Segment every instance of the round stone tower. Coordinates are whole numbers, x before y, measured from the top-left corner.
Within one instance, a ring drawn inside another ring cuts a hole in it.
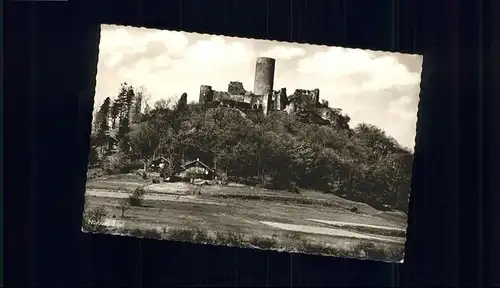
[[[211,86],[207,85],[201,85],[200,88],[199,103],[202,104],[209,103],[213,101],[213,91]]]
[[[263,57],[258,57],[256,63],[255,75],[254,82],[254,91],[253,91],[255,95],[265,95],[273,92],[274,77],[275,67],[275,59],[271,58]]]
[[[273,94],[274,75],[275,71],[275,66],[276,60],[272,58],[264,57],[258,57],[256,63],[255,75],[254,82],[254,94],[265,97],[262,100],[264,114],[267,114],[269,107],[269,102]]]

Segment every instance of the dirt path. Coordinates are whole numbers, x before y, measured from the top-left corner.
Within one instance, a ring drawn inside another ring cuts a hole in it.
[[[110,191],[123,192],[130,192],[137,188],[142,186],[147,192],[158,194],[183,195],[190,195],[195,189],[199,189],[202,195],[220,198],[224,197],[238,199],[259,198],[263,200],[271,201],[275,202],[280,200],[289,202],[295,199],[302,203],[308,202],[330,206],[335,206],[346,209],[356,208],[362,214],[382,217],[388,221],[405,225],[407,220],[407,216],[401,212],[396,212],[380,211],[366,204],[349,200],[333,194],[326,194],[311,190],[301,190],[301,194],[292,194],[281,191],[270,190],[257,187],[233,184],[225,186],[213,185],[204,185],[200,186],[181,182],[167,183],[169,182],[155,183],[141,179],[136,175],[116,175],[112,177],[104,177],[93,179],[87,182],[87,189],[94,190],[98,190],[102,189]],[[212,201],[219,202],[217,199]]]
[[[337,221],[322,220],[316,219],[306,219],[311,221],[329,225],[338,227],[347,226],[365,227],[377,229],[382,230],[392,230],[405,232],[407,230],[398,228],[386,226],[373,225],[356,223]]]
[[[198,199],[194,196],[188,195],[183,196],[179,195],[179,196],[164,194],[144,194],[144,200],[162,201],[181,202],[199,204],[217,205],[224,206],[227,204],[204,200]],[[132,194],[123,192],[117,192],[101,189],[86,189],[86,195],[89,196],[111,198],[119,198],[121,199],[129,197]]]
[[[341,229],[331,228],[312,226],[302,225],[288,224],[275,222],[261,221],[261,223],[267,225],[281,229],[289,231],[308,233],[315,234],[320,234],[334,236],[354,238],[361,239],[371,240],[375,240],[394,243],[404,243],[404,239],[399,240],[395,240],[385,237],[379,237],[371,236],[359,233],[352,232]]]
[[[239,201],[235,203],[224,201],[218,203],[203,199],[199,199],[193,195],[175,195],[150,193],[145,195],[144,200],[152,200],[160,202],[149,208],[145,207],[135,207],[126,213],[137,218],[131,222],[143,223],[140,225],[158,226],[187,227],[194,228],[200,226],[216,231],[221,230],[247,231],[251,234],[268,234],[272,231],[287,231],[305,233],[319,239],[326,237],[345,237],[362,240],[372,240],[398,244],[404,243],[405,237],[394,237],[387,235],[359,230],[351,230],[352,226],[391,229],[400,229],[378,225],[379,221],[370,224],[370,219],[351,219],[355,221],[364,221],[368,223],[353,223],[348,216],[327,208],[323,212],[316,209],[283,205],[270,205],[266,202],[244,201]],[[128,197],[131,193],[109,191],[102,189],[88,189],[86,195],[93,197],[89,205],[106,205],[111,208],[120,199]],[[107,219],[106,226],[124,226],[123,222]],[[317,219],[335,219],[338,221],[322,220]],[[119,215],[120,211],[116,210],[114,214]],[[320,225],[313,225],[314,221]]]

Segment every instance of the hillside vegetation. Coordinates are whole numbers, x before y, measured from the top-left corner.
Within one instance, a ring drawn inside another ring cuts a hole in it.
[[[199,159],[217,169],[219,179],[297,193],[302,189],[312,189],[327,193],[332,193],[347,199],[366,203],[378,209],[390,207],[407,212],[413,155],[378,127],[363,123],[354,127],[349,127],[349,117],[339,109],[330,108],[325,101],[320,106],[312,105],[303,97],[295,95],[299,108],[297,113],[272,112],[266,117],[257,112],[243,113],[238,109],[209,105],[187,104],[187,95],[183,94],[175,105],[167,105],[168,101],[163,100],[150,107],[146,101],[144,91],[123,83],[116,97],[106,99],[95,114],[92,132],[89,165],[99,166],[108,174],[124,173],[142,166],[146,170],[152,158],[162,155],[169,161],[163,171],[165,175],[172,174],[180,166],[182,159]]]

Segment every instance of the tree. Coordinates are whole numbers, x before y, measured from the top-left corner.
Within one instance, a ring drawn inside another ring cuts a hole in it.
[[[93,146],[90,147],[89,156],[89,160],[88,162],[91,167],[99,163],[99,156],[97,151],[95,147]]]
[[[180,167],[181,163],[180,164],[180,159],[176,153],[172,152],[165,156],[166,162],[165,160],[165,165],[162,172],[165,177],[169,177],[173,175],[177,172]]]
[[[129,85],[127,88],[126,92],[125,101],[125,106],[124,117],[128,118],[129,122],[130,123],[132,119],[133,109],[134,101],[135,97],[136,97],[134,88],[133,87]]]
[[[143,106],[145,97],[141,89],[134,89],[124,82],[111,106],[111,124],[116,113],[116,136],[120,142],[118,151],[103,160],[106,171],[125,171],[131,162],[142,159],[147,170],[147,163],[153,157],[162,155],[167,161],[162,174],[170,176],[177,171],[184,158],[198,159],[217,168],[217,174],[225,175],[234,181],[255,185],[258,181],[274,189],[306,188],[336,194],[351,200],[364,202],[379,208],[386,204],[405,211],[411,176],[412,153],[404,149],[391,137],[378,127],[366,124],[359,125],[352,130],[349,126],[350,117],[338,109],[328,107],[328,102],[318,103],[309,90],[297,90],[289,99],[298,106],[298,113],[271,113],[262,118],[253,117],[251,113],[245,114],[235,109],[218,106],[204,106],[188,104],[185,92],[174,105],[169,105],[171,100],[161,100],[139,116],[129,109],[137,109],[140,97]],[[230,89],[234,94],[240,85],[235,82]]]
[[[140,206],[143,204],[144,198],[145,193],[146,195],[146,189],[145,191],[144,187],[137,187],[129,197],[127,198],[129,207],[130,206],[136,206],[134,207]],[[123,207],[122,210],[123,212]]]
[[[350,129],[349,124],[350,120],[351,120],[349,116],[342,113],[342,110],[338,108],[333,108],[327,107],[329,108],[324,108],[328,119],[333,127],[334,127],[341,130],[348,130]]]
[[[187,99],[187,93],[183,93],[179,99],[174,110],[175,112],[175,113],[179,114],[183,113],[187,111],[188,104]]]
[[[98,112],[97,112],[94,124],[95,128],[95,133],[94,144],[100,148],[100,154],[103,155],[104,153],[103,149],[106,145],[108,141],[109,130],[109,126],[108,119],[109,121],[110,104],[111,100],[108,96],[100,107]]]
[[[85,209],[83,215],[82,223],[82,227],[85,231],[90,232],[100,232],[105,229],[104,223],[106,215],[107,217],[107,212],[105,208],[103,207],[95,207],[91,209]]]
[[[164,99],[160,99],[154,103],[154,110],[161,110],[168,109],[168,107],[170,103],[171,102]]]
[[[143,115],[147,115],[150,111],[151,110],[150,103],[151,96],[147,91],[145,87],[141,86],[139,91],[141,94],[142,102],[141,107],[143,110]]]
[[[130,149],[130,141],[129,137],[130,127],[128,117],[124,117],[126,118],[123,118],[118,129],[117,137],[118,141],[118,145],[119,149],[125,153],[128,153]]]
[[[173,112],[172,123],[172,127],[176,133],[178,132],[181,127],[180,126],[188,112],[187,94],[183,93],[176,104],[176,105]]]
[[[92,119],[91,131],[91,135],[95,135],[97,128],[96,121],[99,110],[98,109],[94,109],[92,115],[92,117],[93,121]],[[92,143],[94,143],[93,141]]]
[[[133,105],[131,110],[131,114],[130,119],[131,117],[131,123],[139,123],[141,120],[141,116],[143,100],[143,93],[142,89],[138,89],[135,93],[133,101]]]
[[[125,153],[129,153],[130,145],[128,137],[128,133],[130,132],[130,118],[133,100],[135,96],[134,88],[126,83],[123,83],[121,86],[120,91],[115,101],[118,105],[119,109],[118,118],[118,130],[116,136],[118,143],[119,149]]]
[[[129,156],[119,149],[118,150],[117,152],[103,158],[101,162],[101,167],[104,171],[104,172],[108,174],[125,173],[129,172],[130,168],[131,160]]]
[[[144,171],[147,173],[148,161],[153,155],[155,151],[159,144],[160,140],[159,136],[155,130],[153,125],[149,122],[143,122],[134,125],[129,133],[130,145],[134,154],[138,157],[142,159],[144,163]]]
[[[115,129],[117,125],[118,116],[120,112],[120,103],[116,101],[113,101],[111,105],[110,113],[111,127],[113,129]]]
[[[404,152],[404,150],[397,142],[393,137],[387,136],[385,132],[381,129],[373,125],[363,123],[356,126],[354,130],[354,136],[366,147],[371,151],[370,159],[373,161],[376,161],[382,157],[389,155],[391,153]]]
[[[391,154],[384,159],[388,172],[385,176],[390,194],[387,200],[387,204],[407,212],[408,206],[408,197],[410,190],[412,170],[413,156],[408,153],[403,154]]]
[[[118,94],[116,98],[115,102],[118,106],[118,122],[120,127],[125,121],[130,124],[131,118],[131,113],[133,101],[135,97],[135,93],[134,88],[126,83],[122,83]]]

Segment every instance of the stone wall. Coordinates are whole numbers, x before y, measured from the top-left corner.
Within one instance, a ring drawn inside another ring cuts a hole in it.
[[[302,89],[296,89],[294,93],[288,96],[286,88],[282,88],[277,91],[273,91],[275,67],[276,62],[274,58],[258,57],[256,61],[254,84],[253,93],[245,90],[242,83],[238,81],[233,81],[229,82],[227,91],[218,91],[212,90],[212,86],[206,85],[200,86],[200,104],[215,102],[219,103],[224,106],[237,108],[245,110],[262,110],[266,115],[268,111],[285,111],[289,113],[296,112],[306,105],[320,106],[319,99],[320,92],[319,89],[308,90]]]

